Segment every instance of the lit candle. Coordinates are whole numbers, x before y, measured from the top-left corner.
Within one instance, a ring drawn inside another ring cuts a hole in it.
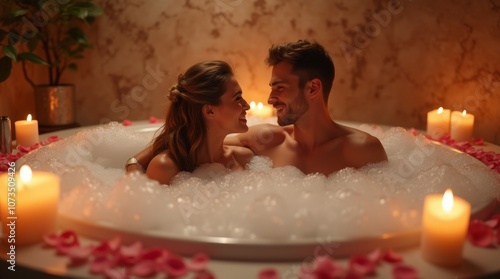
[[[444,266],[455,266],[461,264],[463,246],[467,232],[471,208],[469,203],[463,199],[453,196],[451,189],[448,189],[443,196],[439,194],[429,195],[425,197],[424,206],[422,216],[421,247],[421,251],[423,256],[427,261]]]
[[[455,111],[451,112],[451,120],[450,137],[457,141],[468,141],[472,139],[473,135],[474,115],[467,113],[465,109],[463,112]]]
[[[27,120],[21,120],[15,122],[16,137],[16,145],[19,145],[27,147],[31,146],[39,142],[38,124],[38,120],[32,120],[31,114],[27,115]]]
[[[446,134],[450,132],[450,109],[444,109],[441,107],[436,110],[433,110],[427,113],[427,134],[433,138],[439,138]]]
[[[250,106],[249,115],[258,116],[256,117],[264,118],[268,118],[273,116],[273,108],[270,106],[265,105],[261,102],[259,102],[256,104],[253,100],[250,104]]]
[[[4,173],[0,176],[0,211],[3,233],[9,245],[20,245],[37,243],[43,239],[43,235],[56,231],[60,185],[60,181],[58,176],[54,174],[45,172],[32,172],[30,168],[25,164],[17,175],[12,172]]]

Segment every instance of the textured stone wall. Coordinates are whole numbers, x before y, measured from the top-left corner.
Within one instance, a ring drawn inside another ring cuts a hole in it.
[[[500,0],[454,1],[410,0],[353,1],[343,0],[290,1],[282,0],[161,0],[131,0],[109,1],[99,0],[106,13],[92,28],[90,38],[95,46],[79,64],[80,70],[65,75],[65,81],[75,83],[77,87],[78,120],[81,125],[97,124],[104,121],[129,119],[136,120],[153,116],[164,118],[167,102],[166,93],[179,73],[200,60],[219,59],[228,61],[234,68],[247,100],[265,101],[269,92],[270,71],[263,62],[271,43],[297,40],[303,38],[317,41],[325,46],[333,57],[337,72],[329,104],[330,113],[334,119],[425,129],[427,112],[440,106],[454,110],[465,109],[476,116],[475,135],[500,145]],[[0,84],[0,113],[17,120],[34,111],[33,92],[23,78],[20,66],[15,66],[13,77],[6,83]],[[29,67],[29,72],[35,75],[37,81],[43,82],[44,75],[42,67]]]

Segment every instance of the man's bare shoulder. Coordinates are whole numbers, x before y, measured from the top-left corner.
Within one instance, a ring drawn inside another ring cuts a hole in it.
[[[349,133],[344,137],[343,146],[345,157],[351,161],[352,165],[360,167],[364,166],[371,163],[376,163],[380,162],[387,161],[387,155],[384,148],[379,139],[366,132],[353,128],[347,127]]]

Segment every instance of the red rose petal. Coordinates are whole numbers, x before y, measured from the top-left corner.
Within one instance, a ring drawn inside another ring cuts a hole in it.
[[[70,246],[79,245],[79,242],[77,234],[73,231],[67,230],[69,231],[65,231],[60,234],[60,244],[66,246]]]
[[[473,220],[469,225],[468,234],[467,236],[470,242],[475,246],[484,247],[488,247],[492,245],[493,244],[494,236],[494,231],[488,226],[481,221],[479,220]]]
[[[386,251],[383,257],[384,261],[391,263],[394,263],[402,261],[402,256],[396,253],[390,249]]]
[[[339,278],[343,276],[344,271],[341,266],[337,264],[334,260],[327,256],[322,256],[324,257],[319,257],[315,258],[313,274],[318,278]]]
[[[153,116],[149,117],[149,123],[153,124],[156,123],[160,122],[160,120]]]
[[[142,251],[142,253],[140,257],[143,260],[155,260],[163,258],[165,259],[170,255],[169,252],[163,249],[156,247],[154,248],[152,248]]]
[[[55,247],[59,244],[60,240],[59,235],[53,233],[53,234],[44,235],[43,237],[45,244],[46,244],[51,247]]]
[[[89,266],[90,272],[93,274],[104,274],[104,273],[107,269],[111,269],[115,267],[116,265],[116,259],[112,258],[101,257],[99,258],[94,258],[91,262]]]
[[[178,256],[174,255],[171,255],[166,261],[164,265],[164,270],[163,270],[166,274],[170,276],[179,277],[184,275],[188,273],[189,271],[182,258]]]
[[[362,276],[375,274],[376,264],[376,263],[371,260],[366,256],[362,255],[358,255],[360,256],[354,256],[349,259],[349,271],[353,271],[353,272]]]
[[[130,268],[130,274],[133,275],[141,277],[148,277],[152,276],[156,274],[155,262],[152,260],[143,260],[145,261],[141,261],[134,265]]]
[[[278,272],[273,268],[268,268],[260,271],[258,275],[258,279],[280,279],[280,276]]]
[[[495,219],[492,219],[485,221],[484,224],[493,229],[494,229],[498,226],[499,220]]]
[[[207,266],[209,261],[209,257],[206,255],[202,253],[198,253],[194,255],[187,264],[188,268],[191,270],[196,271],[200,271],[206,269]]]
[[[367,258],[371,261],[376,264],[379,264],[381,262],[383,255],[382,250],[380,249],[376,249],[368,254],[367,253]]]
[[[490,221],[495,220],[497,221],[497,225],[493,228],[498,228],[496,227],[500,228],[500,214],[494,214],[490,219]]]
[[[398,279],[414,279],[418,278],[418,271],[414,268],[410,266],[399,264],[393,266],[392,270],[393,278]]]
[[[123,246],[119,248],[118,252],[119,258],[121,263],[128,265],[134,264],[138,262],[140,258],[142,251],[142,243],[140,242],[135,242],[135,243],[129,246]]]
[[[131,126],[132,125],[132,121],[127,119],[126,119],[122,121],[122,125],[125,126]]]
[[[71,261],[70,264],[72,266],[77,266],[86,263],[90,256],[93,248],[89,247],[74,246],[67,252],[67,256],[69,256]]]

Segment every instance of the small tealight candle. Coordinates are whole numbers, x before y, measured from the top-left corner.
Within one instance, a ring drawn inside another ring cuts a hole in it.
[[[439,138],[446,134],[450,132],[450,109],[444,109],[441,107],[436,110],[433,110],[427,113],[427,134],[433,138]]]
[[[450,138],[460,142],[463,141],[469,141],[472,139],[473,135],[474,119],[474,115],[467,113],[465,109],[463,112],[455,111],[451,112],[451,119]]]
[[[458,197],[453,197],[452,189],[448,189],[444,195],[437,194],[425,196],[425,198],[422,216],[421,251],[423,258],[432,263],[444,266],[454,266],[459,265],[462,261],[463,246],[467,232],[471,210],[470,203]]]
[[[27,120],[21,120],[15,122],[16,141],[16,145],[19,145],[27,147],[31,146],[39,142],[38,124],[38,120],[32,120],[31,114],[27,115]]]
[[[60,180],[58,176],[54,174],[45,172],[32,172],[29,166],[23,165],[17,175],[11,172],[0,175],[0,211],[3,233],[9,245],[23,245],[36,243],[42,241],[44,235],[55,231],[57,222],[60,185]]]
[[[270,106],[265,105],[261,102],[259,102],[256,104],[253,100],[250,104],[250,107],[249,114],[255,116],[262,118],[268,118],[273,116],[273,108]]]

